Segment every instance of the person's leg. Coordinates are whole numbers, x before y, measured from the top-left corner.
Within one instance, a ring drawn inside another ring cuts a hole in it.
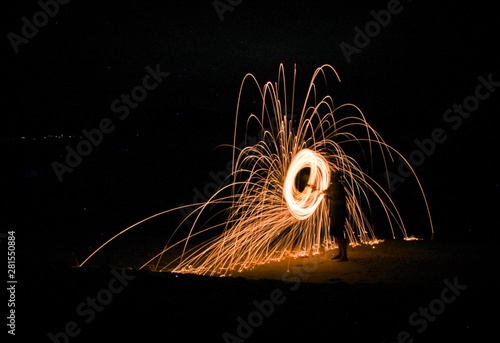
[[[336,225],[337,225],[335,221],[331,216],[330,219],[330,233],[331,237],[333,237],[335,244],[337,244],[339,250],[337,254],[332,257],[332,259],[337,259],[341,257],[340,250],[339,239],[338,235],[340,234],[337,231]]]
[[[338,259],[342,257],[342,250],[341,237],[339,236],[334,236],[335,243],[337,244],[338,248],[338,253],[331,258],[333,259]]]
[[[338,262],[348,261],[347,252],[347,247],[348,243],[346,238],[343,235],[340,242],[339,243],[339,247],[341,244],[342,248],[341,251],[340,249],[341,255],[338,260],[340,261]]]

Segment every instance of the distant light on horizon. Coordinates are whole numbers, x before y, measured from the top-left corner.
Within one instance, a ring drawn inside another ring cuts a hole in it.
[[[77,138],[82,138],[82,136],[74,135],[67,135],[60,133],[62,134],[46,134],[38,136],[30,136],[32,137],[26,136],[20,136],[16,138],[7,138],[9,137],[0,138],[0,142],[14,141],[23,140],[30,140],[35,141],[38,139],[48,140],[51,139],[61,139],[70,138],[68,139]]]

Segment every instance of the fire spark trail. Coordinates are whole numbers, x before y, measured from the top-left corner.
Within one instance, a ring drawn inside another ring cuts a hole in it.
[[[382,209],[393,237],[399,232],[405,239],[409,238],[402,218],[390,195],[388,179],[382,184],[373,179],[359,161],[361,155],[372,164],[377,161],[384,167],[397,156],[404,157],[386,142],[368,122],[360,108],[350,103],[337,106],[327,89],[327,81],[331,76],[337,83],[340,79],[335,69],[329,65],[323,65],[315,71],[308,88],[300,113],[294,113],[296,73],[294,68],[291,98],[287,93],[284,67],[280,64],[277,82],[268,82],[261,86],[252,74],[247,74],[242,81],[236,111],[232,149],[233,167],[228,181],[206,203],[196,204],[196,208],[189,216],[193,222],[179,240],[174,238],[185,226],[184,221],[177,227],[162,251],[140,267],[163,271],[209,275],[226,275],[268,262],[296,256],[307,256],[330,250],[334,243],[329,234],[329,221],[327,205],[322,191],[328,188],[331,172],[343,172],[347,196],[348,218],[346,228],[351,245],[376,243],[377,238],[369,217],[370,208],[375,205]],[[260,110],[246,115],[242,114],[241,103],[244,91],[250,82],[260,93]],[[246,133],[255,126],[261,133],[258,143],[239,149],[235,146],[241,131]],[[81,265],[112,240],[141,223],[163,214],[180,209],[176,208],[149,217],[125,229],[107,241],[86,259]],[[223,213],[225,220],[213,223],[204,219],[209,211],[218,205],[225,208],[212,217],[219,218]],[[173,260],[164,262],[164,255],[174,249],[182,248],[182,253]],[[414,173],[421,192],[432,232],[433,228],[429,209],[422,186]],[[222,232],[201,242],[199,238],[211,232]]]

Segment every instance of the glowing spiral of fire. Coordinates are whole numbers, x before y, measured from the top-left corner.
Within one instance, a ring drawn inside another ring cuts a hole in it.
[[[283,188],[283,194],[291,214],[296,218],[300,220],[304,220],[310,217],[316,210],[320,204],[323,198],[323,194],[317,190],[324,190],[329,186],[330,170],[328,163],[322,155],[309,149],[301,149],[293,159],[288,169]],[[310,170],[307,176],[307,186],[300,190],[297,186],[296,180],[301,171],[306,170]]]

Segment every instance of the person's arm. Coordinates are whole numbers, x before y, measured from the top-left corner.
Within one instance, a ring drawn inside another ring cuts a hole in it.
[[[333,191],[332,184],[330,184],[327,189],[326,189],[320,192],[323,194],[328,198],[333,198]]]
[[[323,193],[326,191],[321,191],[321,190],[316,188],[314,185],[308,184],[307,183],[306,187],[310,187],[311,188],[313,192],[319,192]]]

